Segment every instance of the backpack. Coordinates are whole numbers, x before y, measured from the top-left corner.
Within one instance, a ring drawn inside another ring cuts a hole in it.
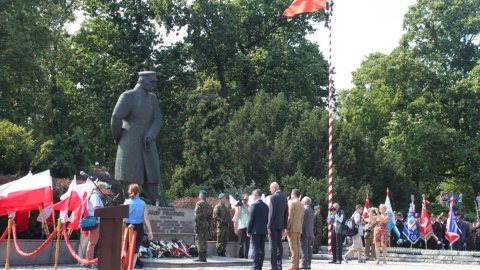
[[[350,236],[350,237],[354,236],[358,234],[358,225],[355,224],[355,221],[353,215],[352,216],[352,217],[346,220],[345,223],[345,235]]]

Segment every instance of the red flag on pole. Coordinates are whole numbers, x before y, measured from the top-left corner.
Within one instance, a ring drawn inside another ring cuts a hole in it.
[[[420,233],[421,236],[425,241],[432,237],[433,233],[433,229],[431,224],[431,220],[425,204],[423,204],[421,216]]]
[[[369,206],[369,202],[368,197],[365,202],[363,213],[363,219],[366,219],[367,218],[369,214],[368,212],[370,207]]]
[[[326,6],[326,0],[296,0],[283,12],[283,16],[288,17],[293,17],[299,14],[304,13],[317,11],[325,8]]]

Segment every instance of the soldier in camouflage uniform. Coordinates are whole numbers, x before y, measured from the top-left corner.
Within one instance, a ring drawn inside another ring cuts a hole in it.
[[[212,216],[212,208],[210,204],[206,202],[207,192],[203,190],[199,190],[199,200],[196,204],[195,209],[195,218],[194,216],[195,224],[195,242],[197,246],[198,252],[198,258],[193,261],[200,262],[206,262],[207,237]]]
[[[218,256],[226,257],[226,248],[228,241],[228,236],[227,232],[228,232],[229,208],[221,200],[215,207],[213,211],[213,218],[216,222],[217,226],[217,237],[216,248]],[[218,197],[220,199],[224,198],[225,194],[221,193]]]
[[[315,213],[314,214],[314,239],[313,243],[312,252],[314,254],[318,253],[321,242],[321,241],[323,234],[323,222],[322,218],[320,214],[321,208],[318,204],[314,208]]]

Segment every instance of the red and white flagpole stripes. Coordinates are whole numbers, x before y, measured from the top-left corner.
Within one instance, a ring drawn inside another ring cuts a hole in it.
[[[332,136],[333,118],[333,98],[332,100],[333,81],[332,53],[331,19],[332,15],[332,0],[329,0],[327,7],[328,7],[328,17],[329,39],[329,79],[328,83],[329,95],[328,100],[329,104],[328,108],[329,112],[329,127],[328,131],[329,135],[328,165],[328,210],[332,207],[333,202],[332,198],[333,188],[332,186],[333,182],[333,171],[332,146],[333,140]],[[332,222],[328,222],[328,253],[332,253],[331,245],[332,233],[332,227],[331,229]]]

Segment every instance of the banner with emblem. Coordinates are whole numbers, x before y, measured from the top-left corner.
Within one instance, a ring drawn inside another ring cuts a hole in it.
[[[415,207],[413,201],[410,205],[407,220],[405,224],[403,229],[403,233],[409,241],[413,244],[414,244],[418,241],[420,237],[419,226],[417,226],[417,223],[415,217]]]
[[[433,234],[433,230],[430,217],[428,212],[426,208],[426,204],[423,204],[421,216],[420,233],[421,237],[426,241],[431,238]]]
[[[450,207],[447,221],[445,231],[445,238],[449,241],[451,246],[455,242],[460,239],[461,232],[458,226],[457,227],[457,222],[455,218],[455,214],[453,209],[453,205],[455,200],[452,196],[452,198],[450,198]]]

